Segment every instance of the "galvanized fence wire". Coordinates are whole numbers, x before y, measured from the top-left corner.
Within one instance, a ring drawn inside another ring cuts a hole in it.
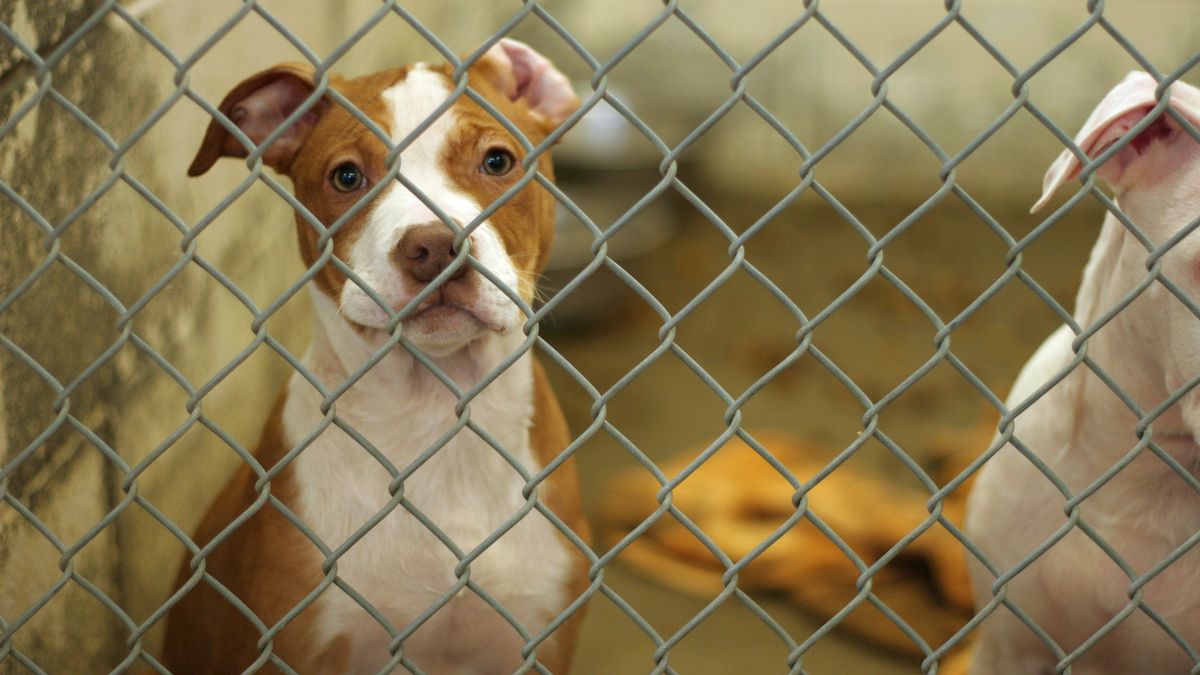
[[[595,595],[602,595],[628,615],[654,645],[652,673],[674,673],[669,651],[731,597],[749,608],[788,648],[787,673],[804,673],[804,654],[854,610],[867,602],[885,615],[926,654],[921,669],[928,674],[989,615],[1003,606],[1026,624],[1059,659],[1057,672],[1069,672],[1073,663],[1128,615],[1140,611],[1160,626],[1200,668],[1200,652],[1144,600],[1144,586],[1200,541],[1199,532],[1151,570],[1139,575],[1080,515],[1080,505],[1139,454],[1152,452],[1200,493],[1200,483],[1153,440],[1153,422],[1199,383],[1196,376],[1151,410],[1142,409],[1088,354],[1088,339],[1148,288],[1159,283],[1200,319],[1200,307],[1162,272],[1162,256],[1199,226],[1200,219],[1158,246],[1097,187],[1094,171],[1162,113],[1170,115],[1200,141],[1200,131],[1167,105],[1166,88],[1200,61],[1200,52],[1168,74],[1158,71],[1105,16],[1103,0],[1087,1],[1088,16],[1073,32],[1024,71],[1016,66],[964,15],[961,0],[946,0],[946,14],[897,58],[887,64],[874,64],[813,0],[805,0],[796,18],[743,64],[732,57],[677,0],[671,0],[606,61],[599,60],[536,0],[528,0],[480,47],[462,59],[396,0],[388,0],[323,60],[256,0],[247,0],[191,54],[180,57],[116,0],[106,0],[48,54],[40,54],[2,23],[0,33],[32,67],[35,89],[0,128],[2,139],[39,105],[56,104],[76,119],[109,150],[108,176],[59,223],[51,223],[0,177],[0,191],[44,233],[44,256],[29,275],[0,300],[0,316],[56,264],[67,268],[118,313],[112,344],[71,381],[61,382],[4,333],[0,345],[55,393],[53,421],[0,469],[0,498],[36,528],[58,552],[61,575],[43,596],[16,617],[0,617],[0,663],[11,660],[38,674],[45,671],[13,641],[24,625],[70,583],[101,602],[127,628],[127,654],[114,673],[145,663],[167,672],[146,649],[142,639],[190,589],[207,583],[241,612],[259,632],[259,657],[250,671],[270,664],[285,672],[295,672],[274,650],[274,637],[333,585],[353,598],[392,636],[390,669],[422,672],[405,654],[405,640],[464,588],[479,595],[519,632],[525,642],[521,672],[549,672],[537,659],[537,647]],[[1103,31],[1159,82],[1155,111],[1104,154],[1091,161],[1030,98],[1029,80],[1088,32]],[[268,22],[316,68],[317,89],[259,148],[189,84],[189,69],[251,13]],[[389,148],[387,175],[337,221],[326,227],[262,167],[262,151],[324,96],[346,108]],[[402,151],[463,95],[493,115],[524,146],[523,177],[470,223],[458,223],[404,176]],[[1140,284],[1089,326],[1081,326],[1022,266],[1024,251],[1078,203],[1098,199],[1146,249],[1146,274]],[[332,236],[393,181],[401,183],[456,232],[462,254],[407,306],[396,312],[334,252]],[[1082,188],[1024,238],[1017,240],[956,181],[956,168],[1022,109],[1031,114],[1083,162]],[[962,150],[951,156],[888,96],[888,78],[939,35],[955,29],[965,32],[1012,77],[1012,103]],[[391,15],[400,17],[454,66],[454,93],[423,124],[397,143],[329,84],[329,73],[362,37]],[[489,102],[467,85],[466,69],[522,21],[540,21],[570,46],[592,71],[591,92],[558,131],[535,146]],[[1073,362],[1012,410],[951,350],[951,333],[986,302],[1016,281],[1034,293],[1075,333]],[[802,159],[799,184],[740,235],[678,178],[678,158],[738,105],[751,109]],[[471,255],[468,235],[532,180],[545,189],[593,234],[592,258],[566,286],[535,310]],[[1138,417],[1137,444],[1115,465],[1080,493],[1073,493],[1014,433],[1015,418],[1081,364],[1090,370]],[[778,374],[806,355],[820,363],[863,406],[862,433],[812,479],[801,482],[742,426],[742,408]],[[885,234],[877,238],[815,176],[820,161],[881,109],[902,123],[939,160],[941,188]],[[1013,569],[999,569],[943,514],[943,500],[1007,443],[1016,448],[1064,495],[1068,521]],[[756,67],[801,29],[824,32],[840,43],[871,77],[872,101],[837,134],[812,151],[746,89]],[[203,108],[248,149],[246,178],[197,222],[188,224],[124,167],[124,155],[184,97]],[[521,346],[475,386],[463,390],[405,336],[402,325],[417,305],[466,264],[502,290],[526,315]],[[685,26],[730,69],[730,96],[673,148],[607,88],[610,72],[668,21]],[[658,183],[613,223],[602,228],[537,170],[538,158],[579,120],[603,101],[622,115],[661,155]],[[123,141],[114,138],[53,86],[53,70],[66,54],[111,16],[123,21],[173,65],[175,90]],[[946,321],[884,263],[884,248],[937,205],[955,197],[1008,246],[1005,272],[959,314]],[[535,349],[573,378],[592,400],[591,421],[550,465],[534,473],[470,417],[472,400],[522,356]],[[672,502],[672,491],[734,436],[746,442],[793,485],[795,513],[747,555],[734,561]],[[319,258],[266,307],[261,307],[197,250],[197,237],[256,183],[263,183],[296,210],[318,235]],[[807,191],[822,198],[868,245],[866,269],[848,288],[811,317],[746,257],[745,244]],[[339,270],[389,314],[388,340],[370,360],[335,388],[328,388],[267,330],[266,322],[327,264]],[[740,394],[723,388],[676,340],[679,324],[738,272],[758,281],[797,321],[794,349]],[[813,331],[874,279],[884,279],[913,303],[935,329],[935,354],[883,397],[873,401],[842,368],[813,344]],[[929,490],[929,517],[874,562],[865,560],[808,505],[808,492],[872,439],[886,447]],[[940,486],[880,427],[879,414],[939,363],[948,363],[1000,413],[999,436],[987,451],[947,485]],[[943,645],[930,645],[873,591],[873,577],[922,533],[943,526],[995,577],[992,601]],[[491,446],[525,480],[523,507],[473,550],[463,550],[405,496],[405,483],[420,466],[465,428]],[[1070,653],[1007,596],[1007,583],[1075,528],[1086,534],[1129,578],[1127,606]],[[594,551],[538,498],[540,483],[589,440],[601,433],[609,435],[661,483],[657,509],[607,552]],[[601,267],[625,282],[661,319],[657,346],[606,391],[597,390],[540,332],[541,321]],[[338,413],[338,399],[392,349],[406,348],[458,397],[456,424],[409,466],[396,466]],[[212,541],[201,547],[139,492],[137,478],[196,424],[212,432],[255,471],[257,501]],[[684,364],[725,403],[724,431],[678,475],[669,477],[608,418],[607,404],[668,352]],[[128,307],[59,246],[62,234],[118,182],[130,187],[180,232],[180,259]],[[728,240],[728,266],[674,314],[608,253],[608,242],[648,205],[669,190],[679,194]],[[407,626],[397,626],[338,575],[338,560],[379,522],[399,507],[423,523],[457,558],[455,586]],[[534,634],[471,577],[471,563],[534,509],[554,524],[589,561],[587,589],[542,630]],[[390,501],[344,542],[324,542],[271,491],[271,480],[332,425],[349,435],[390,473]],[[274,467],[265,467],[204,412],[203,399],[258,349],[265,347],[284,359],[322,395],[322,420]],[[822,531],[860,571],[855,598],[813,633],[798,641],[737,583],[741,571],[803,519]],[[724,565],[723,591],[673,634],[663,635],[605,580],[605,568],[652,525],[668,516],[676,519]],[[193,383],[132,328],[136,314],[190,266],[197,266],[234,296],[252,315],[250,342],[206,382]],[[324,555],[322,582],[281,620],[270,626],[206,571],[206,557],[256,512],[276,508]],[[120,351],[130,346],[149,358],[187,394],[187,419],[134,466],[72,413],[71,395]],[[76,430],[120,471],[123,499],[75,542],[64,541],[6,488],[10,476],[61,428]],[[193,574],[163,605],[140,623],[75,568],[75,556],[135,503],[187,547]]]

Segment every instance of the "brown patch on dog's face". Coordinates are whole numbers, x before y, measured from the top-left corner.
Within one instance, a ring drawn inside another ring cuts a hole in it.
[[[334,102],[317,125],[287,172],[293,180],[295,197],[325,226],[330,227],[347,211],[356,205],[385,176],[387,147],[379,137],[348,110]],[[390,134],[391,113],[381,93],[404,80],[411,65],[350,80],[331,76],[331,85],[386,133]],[[333,254],[348,265],[350,251],[374,205],[366,204],[338,228],[333,238]],[[308,268],[316,263],[322,253],[318,246],[320,235],[301,213],[295,215],[302,259]],[[347,276],[330,261],[321,267],[313,282],[335,302],[347,280]],[[333,172],[345,163],[352,163],[362,171],[365,181],[360,189],[344,192],[337,189],[332,178]]]
[[[524,176],[522,164],[527,155],[521,144],[495,117],[470,98],[464,96],[454,103],[455,124],[440,158],[443,171],[484,210],[491,205]],[[521,296],[527,301],[531,300],[537,274],[543,271],[553,243],[555,230],[555,199],[535,178],[510,197],[488,220],[495,228],[522,280]],[[479,93],[521,131],[535,148],[553,130],[520,101],[513,101],[496,87],[495,64],[485,60],[476,64],[468,73],[470,87]],[[514,160],[512,169],[503,176],[488,175],[482,168],[488,152],[494,150],[506,151]],[[551,157],[548,150],[538,157],[537,170],[549,180],[554,179]],[[450,65],[439,68],[452,88]]]

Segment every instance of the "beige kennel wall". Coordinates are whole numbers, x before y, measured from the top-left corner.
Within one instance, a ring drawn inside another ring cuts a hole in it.
[[[952,26],[890,79],[888,95],[953,155],[1011,104],[1011,79],[958,26]],[[138,34],[111,16],[74,48],[53,72],[52,84],[121,143],[174,91],[174,69]],[[750,89],[813,150],[870,103],[870,76],[822,28],[810,23],[751,75]],[[180,260],[179,232],[120,181],[64,232],[58,245],[128,307],[146,292]],[[46,99],[0,143],[0,177],[56,226],[109,175],[109,153],[81,123]],[[611,84],[672,146],[729,95],[729,72],[682,24],[672,19],[611,74]],[[251,313],[194,263],[170,283],[133,321],[132,330],[199,387],[252,343]],[[133,466],[186,422],[186,394],[144,354],[126,344],[71,395],[69,411]],[[0,320],[0,331],[66,385],[118,340],[116,311],[61,264],[55,264]],[[125,499],[119,470],[79,433],[64,428],[35,450],[9,478],[6,488],[69,547]],[[197,253],[241,287],[262,309],[299,276],[290,213],[262,184],[254,186],[199,237]],[[872,202],[919,204],[938,187],[936,159],[885,111],[879,112],[817,168],[818,178],[848,205]],[[72,558],[72,567],[141,622],[167,597],[182,545],[134,504]],[[121,165],[192,226],[246,176],[243,164],[227,162],[199,180],[184,174],[207,118],[197,106],[183,99],[128,154]],[[744,109],[720,122],[685,154],[697,190],[783,193],[796,184],[797,158],[767,126]],[[69,583],[20,632],[14,643],[50,672],[82,672],[115,665],[126,652],[127,627],[74,583]],[[138,492],[188,532],[238,459],[198,424],[137,479]],[[959,179],[990,209],[1027,205],[1035,195],[1042,170],[1056,152],[1052,137],[1023,112],[963,166]],[[1135,63],[1097,28],[1032,81],[1033,100],[1071,132],[1103,91]],[[1022,69],[1087,18],[1081,2],[1002,2],[969,2],[964,13]],[[10,622],[30,607],[60,579],[60,553],[11,506],[0,506],[0,617]],[[820,6],[881,68],[945,14],[940,2],[841,0]],[[201,402],[204,415],[247,448],[289,367],[262,346]],[[251,14],[188,72],[189,86],[214,102],[244,74],[299,55],[273,28]],[[1107,16],[1162,69],[1173,68],[1196,48],[1200,18],[1187,0],[1108,2]],[[0,349],[0,449],[7,463],[56,419],[54,391],[7,351]],[[793,2],[731,3],[710,1],[680,3],[743,63],[796,15]],[[601,60],[605,60],[662,8],[658,1],[543,2]],[[378,9],[368,0],[261,3],[320,56],[329,53]],[[166,0],[128,4],[176,54],[190,54],[241,5]],[[101,3],[90,0],[21,0],[0,4],[0,20],[46,55]],[[520,4],[422,0],[403,3],[457,51],[469,51]],[[46,238],[10,200],[0,198],[0,294],[8,293],[46,257]],[[353,74],[435,54],[392,16],[347,54],[341,70]],[[0,50],[0,118],[7,119],[36,90],[15,50]],[[583,82],[591,73],[554,34],[531,18],[514,33],[544,50]],[[268,329],[297,354],[305,347],[308,314],[302,292],[268,323]]]
[[[887,79],[887,99],[923,128],[949,157],[959,153],[1013,104],[1012,78],[960,24],[954,21]],[[811,152],[823,146],[872,104],[872,75],[814,18],[753,70],[746,88],[791,130]],[[610,82],[672,147],[731,95],[730,70],[681,21],[670,20],[611,72]],[[880,109],[816,167],[817,179],[847,203],[920,203],[940,186],[936,156],[890,112]],[[682,154],[704,178],[723,189],[781,196],[797,185],[800,161],[795,152],[756,114],[739,105]],[[1037,198],[1041,174],[1059,148],[1053,135],[1029,113],[1021,110],[958,168],[957,180],[989,209],[1026,208]],[[1098,24],[1031,78],[1030,100],[1072,136],[1095,102],[1130,70],[1141,66]],[[967,0],[960,16],[1001,51],[1019,72],[1027,69],[1089,19],[1085,0]],[[938,0],[833,0],[819,3],[822,15],[882,71],[947,16]],[[1104,3],[1106,20],[1160,70],[1170,72],[1194,55],[1200,40],[1200,10],[1187,0],[1114,0]],[[743,3],[697,0],[678,4],[740,63],[745,63],[800,16],[801,3],[776,1]],[[603,63],[662,10],[659,2],[585,2],[575,1],[542,3]],[[518,32],[536,36],[560,62],[573,66],[578,59],[545,28]],[[572,71],[585,81],[590,72]]]

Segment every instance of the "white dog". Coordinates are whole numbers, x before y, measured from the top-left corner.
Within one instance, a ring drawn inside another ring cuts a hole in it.
[[[1087,364],[1074,365],[1076,334],[1066,325],[1055,332],[1025,365],[1006,404],[1016,413],[1014,439],[984,465],[969,502],[966,530],[997,571],[993,573],[972,557],[972,579],[978,609],[988,606],[999,592],[1040,629],[1038,633],[1006,606],[998,605],[985,621],[972,669],[975,674],[1017,675],[1050,673],[1069,663],[1073,673],[1187,673],[1196,661],[1157,621],[1165,621],[1181,640],[1200,650],[1200,553],[1188,546],[1200,533],[1200,494],[1170,465],[1173,460],[1190,477],[1200,477],[1200,386],[1172,402],[1170,398],[1200,374],[1200,319],[1163,282],[1148,282],[1149,247],[1156,249],[1200,218],[1200,144],[1165,111],[1112,155],[1096,173],[1114,188],[1119,210],[1147,236],[1145,243],[1109,212],[1084,272],[1073,316],[1083,332],[1100,322],[1104,325],[1086,340],[1086,356],[1147,415],[1171,402],[1151,423],[1151,439],[1171,460],[1139,445],[1139,418]],[[1156,105],[1156,80],[1144,73],[1133,72],[1101,101],[1075,140],[1081,150],[1094,160],[1146,118]],[[1200,234],[1188,234],[1158,259],[1162,274],[1183,296],[1200,305]],[[1065,150],[1048,170],[1037,209],[1082,170],[1077,157]],[[1194,125],[1200,125],[1200,90],[1180,82],[1170,86],[1170,107]],[[1069,525],[1068,502],[1078,496],[1078,524]],[[1067,495],[1045,476],[1034,460],[1058,477]],[[1105,541],[1120,556],[1118,564],[1092,537]],[[1127,294],[1140,287],[1136,300],[1120,308]],[[1012,579],[998,589],[997,575]],[[1121,311],[1105,323],[1104,316],[1119,307]]]

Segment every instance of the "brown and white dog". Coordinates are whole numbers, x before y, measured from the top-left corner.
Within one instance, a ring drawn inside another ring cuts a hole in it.
[[[402,655],[426,674],[509,674],[523,665],[526,638],[472,588],[456,588],[458,556],[402,504],[374,522],[388,505],[393,474],[338,424],[327,427],[289,461],[286,455],[321,426],[323,396],[298,372],[280,396],[254,455],[266,472],[286,461],[268,491],[334,551],[369,525],[366,534],[336,559],[336,575],[403,637]],[[270,652],[300,673],[375,673],[388,666],[393,635],[344,589],[330,585],[293,618],[287,615],[322,583],[325,557],[311,540],[257,490],[258,472],[244,465],[221,493],[194,536],[199,546],[224,538],[204,559],[205,571],[247,606],[269,630],[285,625],[273,638]],[[526,482],[510,463],[474,431],[464,428],[428,459],[421,457],[456,426],[458,397],[404,347],[393,348],[335,401],[336,415],[400,471],[419,465],[403,484],[403,497],[467,555],[523,509]],[[467,225],[522,176],[523,146],[484,108],[462,95],[400,154],[401,173],[448,216]],[[394,310],[400,310],[455,260],[454,233],[411,191],[393,179],[335,233],[333,251]],[[298,201],[328,227],[385,177],[386,143],[327,95],[268,147],[263,162],[291,178]],[[465,262],[402,323],[404,333],[464,391],[477,384],[522,345],[524,315],[502,290]],[[469,563],[469,579],[534,637],[566,610],[586,586],[586,558],[544,515],[533,509]],[[470,401],[470,419],[534,474],[556,459],[571,440],[560,409],[537,361],[527,352]],[[325,263],[309,284],[317,319],[305,365],[327,390],[337,389],[386,344],[389,314],[335,266]],[[580,105],[564,76],[527,45],[504,39],[469,69],[469,83],[537,145]],[[202,578],[169,614],[164,664],[180,673],[237,673],[264,657],[258,646],[264,632]],[[532,181],[470,234],[470,255],[528,303],[552,245],[555,209],[552,195]],[[452,96],[451,66],[417,64],[353,79],[330,77],[330,85],[399,143]],[[248,78],[229,93],[219,109],[258,145],[316,91],[312,67],[285,63]],[[581,537],[587,538],[573,463],[569,458],[538,486],[539,499]],[[576,611],[535,650],[537,662],[554,673],[567,673],[582,611]],[[214,120],[188,173],[202,175],[222,156],[247,157],[243,144]],[[320,257],[317,232],[297,213],[300,254],[310,268]],[[178,576],[181,587],[194,578],[190,556]],[[551,158],[543,153],[536,168],[552,179]],[[425,621],[419,619],[449,594],[453,598]]]

